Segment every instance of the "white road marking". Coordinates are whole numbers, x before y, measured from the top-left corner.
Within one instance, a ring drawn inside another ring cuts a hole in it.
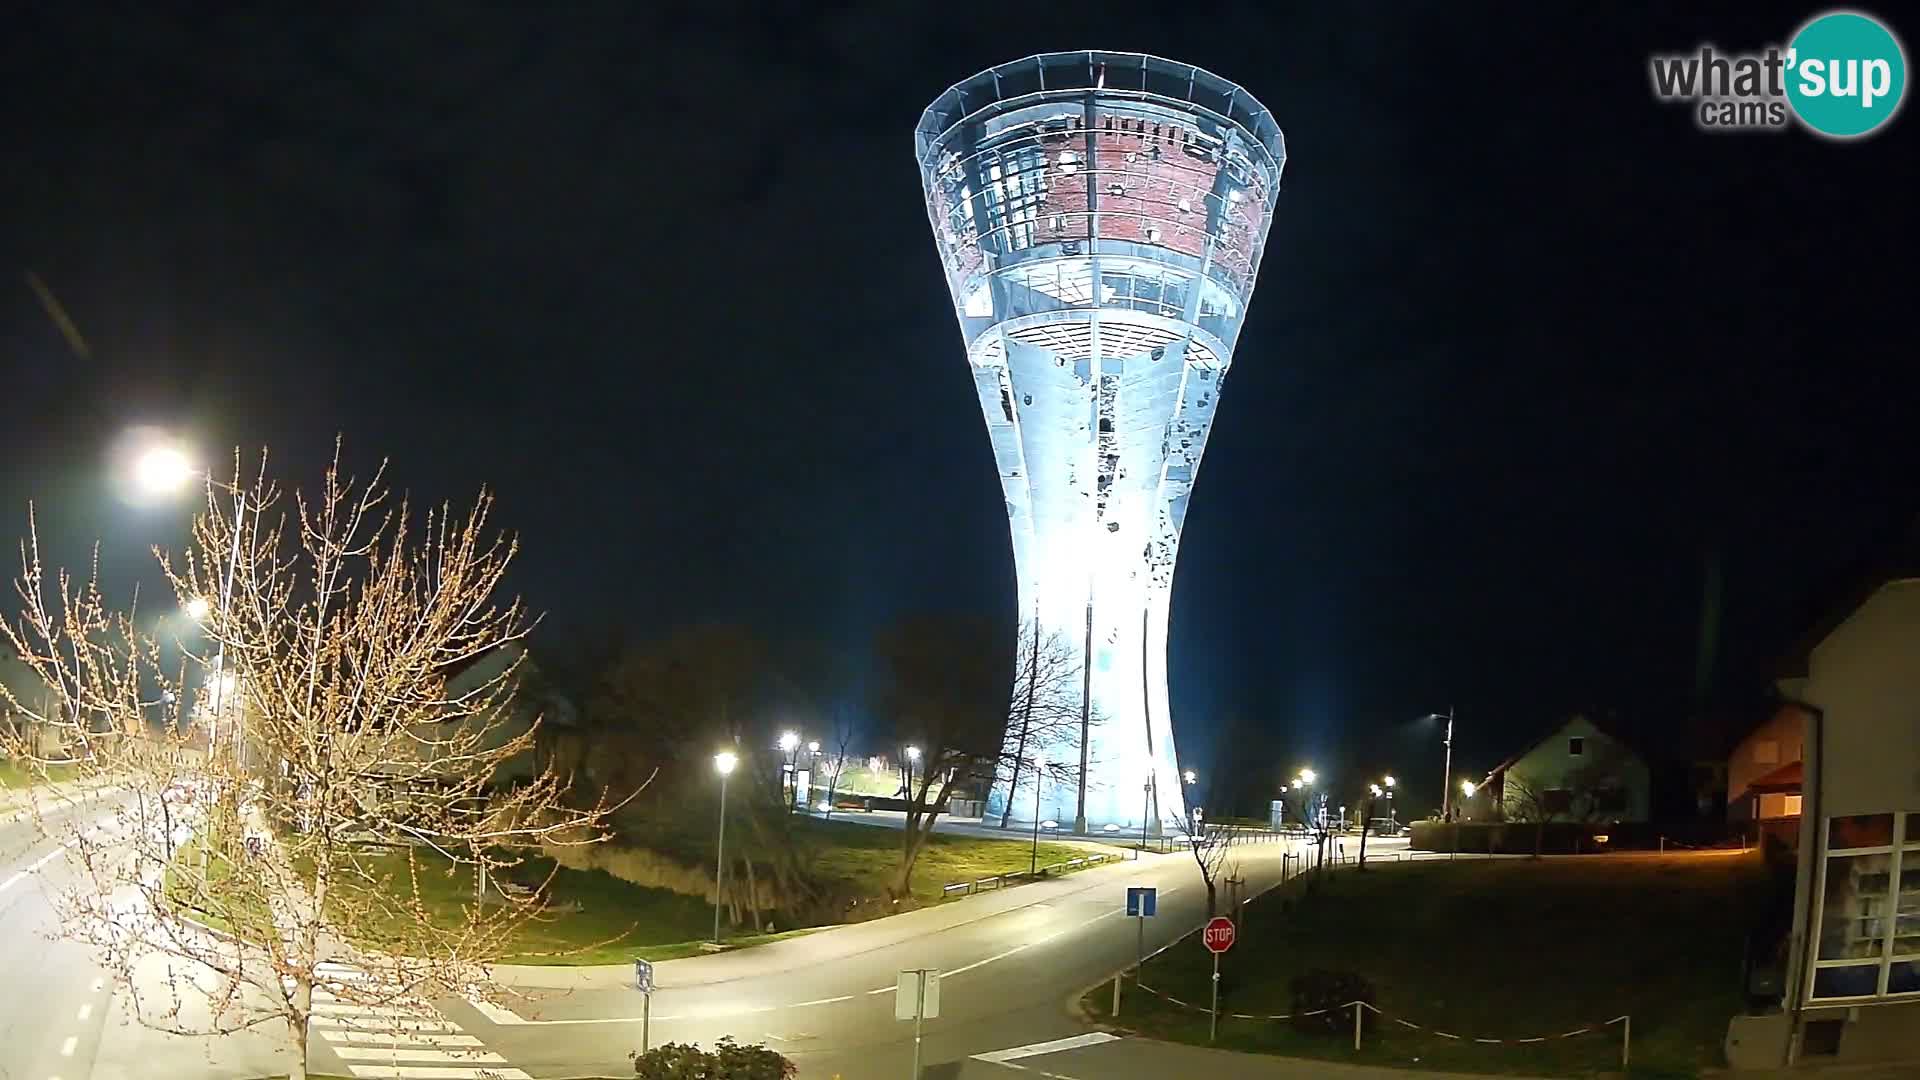
[[[818,999],[797,1003],[788,1007],[797,1008],[836,1003],[853,999],[854,995],[849,994],[836,997]]]
[[[316,1016],[360,1016],[405,1019],[415,1018],[438,1019],[438,1014],[428,1010],[398,1006],[374,1005],[362,1005],[340,1002],[316,1002],[311,1007],[312,1014]]]
[[[328,1043],[353,1043],[425,1047],[432,1048],[457,1047],[478,1047],[484,1045],[478,1037],[465,1034],[419,1034],[397,1031],[345,1030],[323,1029],[318,1032]]]
[[[76,1019],[79,1021],[84,1021],[88,1019],[91,1013],[93,1007],[91,1003],[85,1003],[80,1006],[77,1012]]]
[[[471,1062],[478,1063],[503,1063],[507,1060],[497,1053],[481,1050],[441,1049],[405,1047],[388,1048],[373,1046],[334,1046],[330,1048],[335,1055],[343,1060],[405,1062],[422,1064]]]
[[[386,1033],[397,1029],[413,1032],[440,1033],[458,1033],[461,1029],[452,1023],[442,1020],[408,1020],[400,1021],[367,1017],[341,1016],[312,1016],[309,1023],[315,1028],[327,1028]]]
[[[467,999],[470,1004],[495,1024],[515,1025],[525,1023],[525,1019],[512,1010],[485,1000],[477,995],[470,995]]]
[[[64,1057],[72,1057],[77,1047],[77,1036],[69,1036],[63,1042],[60,1049],[60,1055]]]
[[[446,1065],[347,1065],[355,1076],[396,1076],[402,1080],[535,1080],[519,1068],[496,1068],[491,1065],[468,1065],[464,1067],[450,1067]]]
[[[1004,1063],[1023,1058],[1059,1052],[1116,1041],[1120,1038],[1107,1032],[1092,1032],[1077,1036],[982,1054],[973,1055],[973,1059],[993,1063]]]
[[[66,845],[62,844],[37,860],[26,869],[15,873],[5,881],[0,883],[0,893],[4,892],[24,878],[37,871],[48,862],[65,851]]]

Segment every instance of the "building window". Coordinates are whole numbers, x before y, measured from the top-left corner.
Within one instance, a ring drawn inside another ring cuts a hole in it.
[[[1795,817],[1801,815],[1802,805],[1802,795],[1784,795],[1782,816]]]
[[[1568,789],[1549,789],[1542,793],[1542,810],[1550,814],[1558,814],[1570,812],[1572,804],[1572,792]]]
[[[1568,740],[1568,754],[1571,756],[1582,756],[1584,748],[1584,737],[1570,737]]]
[[[1778,762],[1779,744],[1774,740],[1760,740],[1753,745],[1753,759],[1756,764],[1774,764]]]
[[[1809,992],[1814,999],[1846,999],[1920,995],[1920,897],[1920,815],[1891,813],[1828,818],[1815,917],[1818,946]]]

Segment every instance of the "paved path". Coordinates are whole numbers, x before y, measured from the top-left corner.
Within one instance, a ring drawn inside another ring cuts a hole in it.
[[[1044,1044],[976,1055],[946,1070],[956,1080],[1174,1080],[1178,1078],[1214,1078],[1238,1080],[1486,1080],[1470,1074],[1443,1073],[1256,1055],[1144,1039],[1095,1033]]]

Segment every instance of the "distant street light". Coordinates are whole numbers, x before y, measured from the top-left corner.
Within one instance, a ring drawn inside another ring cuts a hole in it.
[[[1317,777],[1315,771],[1309,768],[1301,770],[1296,779],[1297,783],[1304,786],[1310,786],[1316,781]]]
[[[193,597],[183,606],[183,610],[189,619],[197,622],[205,619],[210,612],[210,603],[203,597]]]
[[[1193,785],[1197,779],[1196,773],[1192,770],[1187,770],[1184,774],[1184,780],[1187,785]]]
[[[906,757],[911,761],[917,762],[920,756],[920,749],[916,746],[910,745],[905,748]]]
[[[1374,784],[1369,786],[1369,791],[1374,798],[1380,798],[1384,794],[1383,789],[1380,785]]]
[[[820,752],[820,743],[817,741],[808,741],[807,748],[809,753],[816,754]]]
[[[1470,780],[1462,780],[1460,786],[1463,796],[1471,798],[1477,789],[1475,784]]]
[[[1386,787],[1391,788],[1395,787],[1397,782],[1395,777],[1391,775],[1387,775],[1384,779],[1384,783]]]
[[[910,745],[905,747],[904,752],[907,762],[903,770],[904,776],[903,793],[911,804],[913,798],[912,782],[913,772],[913,765],[919,760],[920,752],[918,746]]]
[[[717,947],[721,941],[721,907],[724,878],[724,839],[726,812],[727,779],[734,770],[738,762],[737,756],[728,750],[715,754],[713,760],[714,768],[721,778],[718,831],[716,849],[716,880],[713,931],[713,942]]]

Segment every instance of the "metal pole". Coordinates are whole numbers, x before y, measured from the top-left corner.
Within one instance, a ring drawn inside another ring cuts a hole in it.
[[[1361,1049],[1363,1004],[1357,1000],[1354,1004],[1354,1049],[1357,1051]]]
[[[1630,1062],[1630,1056],[1631,1020],[1630,1015],[1623,1018],[1623,1032],[1622,1065],[1623,1072],[1629,1069]]]
[[[1212,1000],[1209,1040],[1214,1041],[1217,1035],[1220,953],[1213,953]]]
[[[1451,781],[1451,743],[1453,734],[1454,710],[1450,705],[1447,717],[1447,724],[1445,738],[1445,761],[1443,777],[1443,794],[1442,821],[1449,820]]]
[[[1142,914],[1136,915],[1137,931],[1137,948],[1136,973],[1137,979],[1143,973],[1144,957],[1144,904],[1142,905]]]
[[[1140,853],[1143,854],[1146,848],[1148,833],[1147,821],[1151,810],[1151,803],[1152,783],[1143,784],[1143,807],[1142,830]]]
[[[919,1080],[921,1073],[922,1026],[923,1019],[925,991],[927,972],[923,970],[917,973],[917,990],[915,1012],[914,1051],[912,1080]]]
[[[1037,761],[1034,778],[1035,794],[1034,800],[1035,816],[1033,827],[1032,853],[1030,861],[1030,877],[1037,873],[1037,847],[1040,829],[1041,799],[1040,776]]]
[[[724,878],[724,838],[727,782],[728,778],[726,773],[722,773],[719,813],[719,820],[716,850],[716,881],[713,930],[713,941],[717,946],[721,941],[721,913],[722,889]]]
[[[1117,973],[1114,979],[1112,1006],[1110,1014],[1111,1018],[1119,1018],[1121,1002],[1121,985],[1122,975]]]
[[[642,1055],[646,1054],[650,1047],[650,1014],[651,992],[643,992],[643,1026]]]

